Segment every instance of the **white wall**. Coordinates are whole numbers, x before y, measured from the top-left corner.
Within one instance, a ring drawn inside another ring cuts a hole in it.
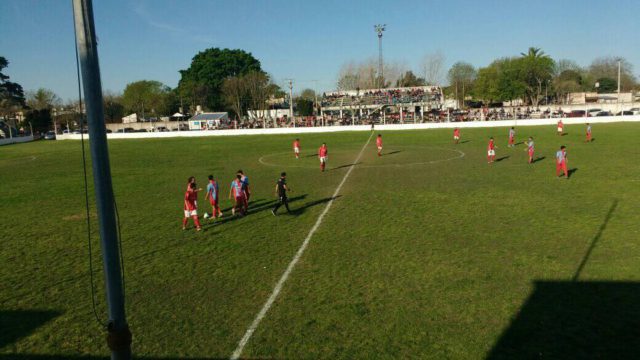
[[[23,136],[21,137],[17,137],[0,139],[0,145],[6,145],[10,144],[17,143],[29,142],[34,140],[33,136]]]
[[[351,126],[308,127],[288,128],[250,129],[224,130],[187,131],[175,132],[145,133],[115,133],[107,134],[108,139],[129,139],[187,137],[226,136],[251,135],[278,134],[317,133],[348,131],[365,131],[370,129],[370,125],[356,125]],[[437,123],[409,124],[376,125],[375,130],[405,130],[424,129],[461,128],[475,128],[498,127],[555,125],[559,119],[522,119],[520,120],[486,121]],[[563,119],[564,124],[606,123],[623,122],[640,122],[640,115],[629,116],[576,118],[567,118]],[[57,140],[80,140],[80,134],[57,135]]]

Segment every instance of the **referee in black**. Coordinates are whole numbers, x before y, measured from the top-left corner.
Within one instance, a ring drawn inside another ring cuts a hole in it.
[[[279,200],[275,207],[272,209],[272,213],[275,217],[277,212],[280,206],[284,205],[290,215],[291,212],[289,208],[287,195],[287,191],[290,191],[286,183],[286,172],[282,172],[280,177],[277,182],[275,190]]]

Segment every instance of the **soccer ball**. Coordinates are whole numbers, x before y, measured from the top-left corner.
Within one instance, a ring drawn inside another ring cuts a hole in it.
[[[203,216],[205,220],[206,219],[207,219],[211,216],[209,214],[205,212]]]

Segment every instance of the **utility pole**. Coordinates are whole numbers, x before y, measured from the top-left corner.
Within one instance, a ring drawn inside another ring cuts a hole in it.
[[[288,79],[289,86],[290,92],[290,113],[294,128],[296,127],[295,118],[293,111],[293,99],[292,95],[293,81],[292,79]]]
[[[104,270],[107,306],[108,307],[107,344],[111,351],[111,360],[131,360],[131,334],[126,319],[118,237],[115,212],[115,202],[112,185],[108,150],[104,119],[102,94],[97,46],[92,5],[92,0],[73,0],[74,23],[77,47],[82,73],[82,81],[87,115],[96,202]]]
[[[374,25],[374,29],[377,34],[378,38],[379,51],[378,68],[378,88],[382,88],[384,85],[383,63],[382,42],[383,33],[386,29],[386,24],[378,24]]]

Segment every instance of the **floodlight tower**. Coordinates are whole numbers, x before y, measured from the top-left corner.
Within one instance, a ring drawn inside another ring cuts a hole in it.
[[[382,45],[382,41],[383,33],[386,29],[386,24],[376,24],[378,25],[374,25],[374,29],[377,34],[378,38],[379,48],[378,71],[378,87],[380,88],[384,85],[379,83],[381,82],[379,81],[383,81],[383,62]]]

